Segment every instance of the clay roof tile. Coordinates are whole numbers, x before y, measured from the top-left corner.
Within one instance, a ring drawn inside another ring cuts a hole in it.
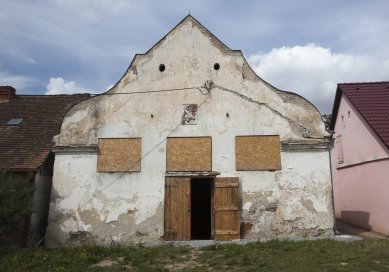
[[[53,136],[58,134],[64,117],[67,112],[72,106],[81,101],[90,97],[89,94],[75,95],[36,95],[32,96],[24,95],[16,95],[6,103],[0,103],[0,169],[15,170],[13,171],[24,170],[36,171],[48,156],[51,150]],[[7,125],[8,121],[14,118],[20,118],[23,120],[17,125]]]
[[[361,115],[385,145],[389,148],[389,82],[373,82],[369,83],[348,83],[338,84],[332,115],[332,119],[330,129],[334,129],[341,96],[342,94],[346,96],[355,108]]]

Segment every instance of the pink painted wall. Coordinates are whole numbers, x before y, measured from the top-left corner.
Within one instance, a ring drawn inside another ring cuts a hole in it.
[[[389,151],[350,103],[346,97],[342,96],[335,126],[335,133],[333,137],[337,139],[341,134],[341,144],[336,140],[334,147],[331,151],[331,164],[334,192],[334,199],[335,213],[336,217],[350,223],[366,228],[370,228],[378,232],[389,234]],[[338,155],[343,153],[343,163],[339,163]],[[342,152],[339,152],[340,146],[342,145]]]

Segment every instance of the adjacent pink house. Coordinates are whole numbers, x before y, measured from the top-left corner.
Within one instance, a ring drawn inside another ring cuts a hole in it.
[[[377,82],[373,83],[362,83],[338,84],[332,114],[330,129],[335,132],[333,136],[335,143],[330,153],[333,183],[335,214],[337,218],[348,223],[388,235],[389,231],[389,82]]]

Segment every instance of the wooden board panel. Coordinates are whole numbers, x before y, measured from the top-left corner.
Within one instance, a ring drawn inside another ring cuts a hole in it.
[[[99,139],[98,144],[98,149],[97,172],[137,172],[141,171],[141,138],[106,138],[104,139]]]
[[[277,170],[281,169],[281,148],[280,139],[279,135],[272,135],[268,136],[262,135],[264,136],[237,136],[235,140],[236,170]]]
[[[166,171],[170,172],[177,171],[212,171],[212,137],[188,137],[186,138],[167,138],[166,167]]]
[[[164,206],[165,210],[164,217],[164,240],[190,240],[191,232],[191,215],[190,211],[191,207],[190,184],[190,178],[174,177],[166,177],[165,184],[165,199]]]
[[[215,182],[214,195],[214,240],[231,240],[240,239],[240,205],[239,182],[239,178],[216,178]]]

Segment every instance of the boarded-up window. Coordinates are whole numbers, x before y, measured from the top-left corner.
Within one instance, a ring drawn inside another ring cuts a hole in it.
[[[336,137],[335,144],[337,151],[337,155],[338,163],[340,164],[344,163],[343,152],[342,135],[339,135]]]
[[[137,172],[141,171],[141,138],[109,138],[111,139],[105,138],[107,139],[99,139],[98,144],[98,151],[97,172]]]
[[[281,148],[279,135],[273,135],[267,136],[237,136],[235,144],[236,162],[236,170],[277,170],[281,169],[281,161],[280,152]]]
[[[167,148],[166,169],[168,172],[175,171],[212,171],[212,137],[194,137],[192,138],[167,138]]]

